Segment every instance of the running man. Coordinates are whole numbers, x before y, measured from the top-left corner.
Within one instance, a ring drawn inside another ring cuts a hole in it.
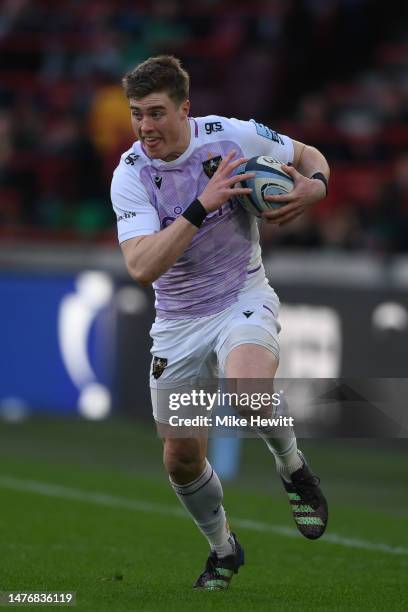
[[[329,168],[324,156],[316,149],[296,141],[252,120],[245,121],[212,115],[198,118],[189,117],[189,76],[175,57],[160,56],[148,59],[124,76],[123,86],[130,105],[132,127],[138,140],[122,156],[112,180],[111,197],[118,224],[118,237],[131,278],[144,285],[154,284],[157,316],[151,330],[153,359],[150,374],[153,414],[164,443],[164,464],[174,491],[208,541],[211,549],[205,568],[193,586],[207,590],[224,590],[244,561],[243,549],[227,523],[220,480],[206,458],[207,438],[203,432],[185,438],[166,434],[169,417],[169,391],[181,391],[185,382],[218,376],[239,381],[253,379],[272,381],[278,366],[279,348],[278,297],[267,281],[262,263],[257,220],[241,207],[236,197],[250,191],[234,185],[250,175],[233,176],[234,170],[247,159],[256,155],[265,155],[278,159],[294,181],[294,189],[289,195],[268,197],[272,201],[289,202],[279,209],[263,213],[267,223],[286,224],[327,195]],[[311,471],[297,445],[294,431],[282,437],[275,429],[265,427],[257,431],[273,455],[278,473],[287,492],[297,527],[306,538],[315,539],[323,535],[328,519],[327,503],[319,487],[319,480]]]

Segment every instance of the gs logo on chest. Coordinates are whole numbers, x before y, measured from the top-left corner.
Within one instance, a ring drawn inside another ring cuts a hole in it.
[[[221,122],[217,121],[219,122],[206,122],[204,127],[205,127],[206,134],[209,135],[213,133],[214,132],[224,131],[224,129]]]

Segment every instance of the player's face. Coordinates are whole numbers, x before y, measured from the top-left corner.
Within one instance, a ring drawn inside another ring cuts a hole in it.
[[[130,103],[132,126],[137,137],[141,141],[148,156],[169,161],[178,157],[186,150],[189,144],[190,132],[188,121],[189,101],[185,100],[182,104],[178,105],[164,92],[150,94],[142,99],[131,98]]]

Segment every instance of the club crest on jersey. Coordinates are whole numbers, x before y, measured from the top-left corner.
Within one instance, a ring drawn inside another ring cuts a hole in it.
[[[222,160],[222,156],[215,156],[202,163],[203,167],[203,169],[208,178],[212,178],[218,168],[219,165]]]
[[[167,358],[155,357],[154,356],[152,368],[152,373],[153,377],[157,380],[162,374],[168,362]]]

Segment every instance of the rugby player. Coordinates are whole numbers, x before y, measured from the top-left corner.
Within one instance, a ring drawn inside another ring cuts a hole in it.
[[[286,201],[287,205],[263,214],[265,222],[281,225],[291,221],[312,205],[326,196],[329,168],[324,156],[316,149],[280,134],[254,120],[246,121],[212,115],[197,118],[189,117],[189,77],[178,59],[170,56],[148,58],[124,76],[123,86],[130,104],[131,122],[137,141],[122,156],[112,180],[111,197],[118,224],[118,237],[131,278],[144,285],[154,284],[157,316],[151,330],[153,356],[150,377],[154,417],[164,444],[164,464],[174,491],[208,541],[211,550],[204,569],[193,586],[207,590],[224,590],[244,561],[244,552],[235,534],[230,531],[223,505],[223,491],[219,478],[206,458],[207,436],[202,430],[188,438],[168,434],[159,426],[169,424],[169,391],[181,391],[185,382],[219,375],[227,379],[272,381],[278,366],[279,352],[278,297],[267,281],[262,263],[257,222],[239,203],[235,197],[251,192],[235,184],[251,176],[247,174],[232,175],[235,169],[253,155],[267,155],[283,163],[283,169],[294,179],[294,189],[289,195],[268,197],[272,201]],[[297,527],[306,538],[315,539],[323,535],[328,519],[327,503],[315,477],[297,446],[295,434],[281,436],[271,428],[259,428],[258,433],[265,441],[275,460],[277,471],[287,492]]]

